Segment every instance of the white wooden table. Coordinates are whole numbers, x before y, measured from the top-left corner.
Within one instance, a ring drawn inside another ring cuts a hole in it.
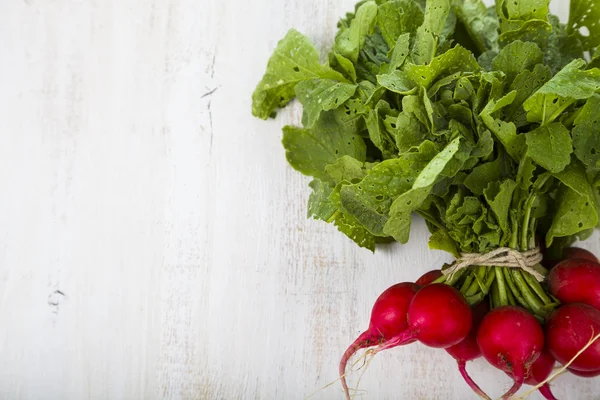
[[[299,122],[299,108],[286,109],[276,121],[262,122],[250,116],[250,94],[264,70],[268,56],[288,28],[295,27],[310,36],[323,53],[333,40],[336,20],[353,6],[354,0],[225,0],[2,0],[0,4],[0,227],[0,400],[161,399],[301,399],[336,379],[340,353],[367,326],[371,304],[381,291],[396,282],[416,279],[420,273],[443,264],[446,254],[427,250],[425,225],[417,222],[409,245],[382,247],[375,255],[356,247],[332,226],[305,219],[308,180],[287,167],[280,141],[280,126]],[[453,360],[442,351],[414,345],[382,353],[373,361],[361,384],[365,399],[468,399],[474,397],[457,372]],[[557,380],[554,390],[560,399],[600,399],[600,382],[567,376]],[[509,379],[478,360],[467,367],[488,393],[499,395],[510,385]],[[341,387],[337,383],[315,394],[314,399],[342,399]],[[600,252],[597,235],[584,246]],[[349,382],[354,385],[360,373],[353,373]],[[553,5],[564,12],[567,5]]]

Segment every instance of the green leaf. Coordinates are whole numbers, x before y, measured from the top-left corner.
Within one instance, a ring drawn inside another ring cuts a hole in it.
[[[499,156],[493,161],[476,166],[464,180],[464,185],[474,194],[479,195],[483,195],[485,190],[491,182],[495,182],[507,176],[509,171],[509,166],[503,156]]]
[[[499,51],[498,40],[498,31],[499,27],[498,20],[488,14],[488,10],[484,3],[480,0],[461,0],[456,6],[456,11],[458,19],[464,26],[470,38],[476,45],[480,53],[488,51]]]
[[[562,171],[558,173],[554,173],[553,176],[557,178],[560,182],[573,190],[577,193],[593,199],[594,195],[592,186],[587,178],[585,170],[579,162],[574,162]]]
[[[444,31],[447,19],[451,9],[450,0],[438,0],[436,1],[430,1],[426,2],[426,6],[423,24],[418,28],[413,49],[413,62],[416,64],[428,64],[435,57],[440,39]]]
[[[497,110],[497,108],[494,101],[492,100],[481,113],[480,116],[482,120],[487,127],[497,138],[514,161],[519,161],[524,154],[526,145],[525,135],[517,134],[517,130],[515,124],[511,122],[505,122],[499,119],[493,118],[490,114],[490,110]]]
[[[330,66],[337,71],[339,71],[346,78],[352,82],[357,82],[357,74],[354,65],[351,61],[339,54],[331,51],[329,58]]]
[[[587,179],[583,167],[577,164],[573,164],[560,173],[553,175],[562,182],[556,198],[557,208],[551,226],[546,235],[546,242],[549,247],[555,238],[564,237],[575,235],[594,227],[598,224],[598,213],[593,189]]]
[[[381,72],[385,73],[389,73],[403,66],[409,54],[410,50],[410,33],[405,33],[398,37],[398,39],[395,44],[395,45],[388,56],[391,62],[384,67]]]
[[[583,45],[583,49],[590,52],[600,44],[600,8],[597,0],[571,0],[569,18],[567,25],[567,34],[578,38]]]
[[[287,34],[278,44],[273,54],[269,60],[265,74],[252,95],[252,112],[254,116],[265,119],[272,115],[276,108],[285,106],[294,96],[294,89],[296,85],[306,79],[315,78],[331,79],[345,82],[344,76],[330,68],[319,63],[319,54],[307,37],[294,30],[290,30]]]
[[[512,20],[520,20],[527,21],[533,19],[539,19],[544,20],[548,17],[550,0],[496,0],[496,11],[501,19]]]
[[[537,168],[532,159],[528,157],[523,157],[519,164],[519,168],[517,174],[517,181],[521,189],[525,192],[529,193],[530,188],[534,184],[532,182],[536,168]]]
[[[378,75],[377,80],[378,84],[390,91],[404,95],[408,95],[415,94],[417,90],[415,83],[407,77],[407,74],[403,71],[395,70],[389,74]]]
[[[501,182],[490,182],[486,189],[484,191],[485,198],[496,218],[500,227],[506,236],[510,234],[509,221],[509,210],[510,212],[513,193],[517,185],[513,180],[508,179]]]
[[[309,185],[312,191],[309,197],[308,204],[307,217],[327,221],[333,216],[337,209],[336,205],[332,203],[329,198],[334,188],[328,183],[314,178]]]
[[[590,63],[587,65],[591,68],[596,68],[600,67],[600,47],[598,47],[594,52],[592,55],[592,57]]]
[[[401,243],[407,243],[409,236],[411,215],[413,211],[421,207],[439,177],[459,150],[461,142],[461,138],[456,138],[431,160],[423,170],[419,174],[415,180],[410,190],[400,195],[392,204],[390,210],[390,217],[385,224],[383,230],[385,234],[393,237]]]
[[[356,183],[363,179],[367,173],[367,166],[362,162],[347,155],[344,155],[336,161],[336,162],[325,167],[325,171],[333,180],[337,184],[343,181],[346,181],[350,183]]]
[[[417,29],[423,22],[424,15],[422,9],[415,3],[411,0],[397,0],[386,2],[379,6],[377,17],[379,27],[383,36],[388,44],[392,49],[395,45],[397,40],[401,34],[410,34],[415,33]]]
[[[331,183],[315,179],[310,184],[312,191],[308,203],[308,217],[322,220],[333,224],[343,233],[360,246],[374,251],[376,239],[354,218],[341,208],[340,197],[340,189],[352,181],[360,180],[365,176],[368,166],[361,162],[349,156],[344,156],[332,164],[326,167],[327,174],[331,176],[336,184],[335,188]]]
[[[357,63],[360,50],[365,44],[366,37],[372,34],[375,25],[377,14],[377,4],[373,1],[368,1],[361,5],[357,10],[355,18],[350,22],[350,26],[339,34],[336,39],[334,46],[334,51],[350,60],[355,64]]]
[[[439,56],[432,59],[430,64],[424,65],[409,64],[405,66],[406,73],[409,79],[418,84],[427,88],[439,78],[447,76],[459,72],[476,72],[481,69],[474,56],[470,51],[460,46],[456,46]]]
[[[419,152],[407,153],[396,159],[385,160],[373,167],[361,182],[346,186],[341,191],[341,203],[345,211],[352,215],[373,234],[379,236],[386,236],[383,227],[389,216],[389,209],[393,201],[401,194],[409,190],[419,174],[436,154],[435,146],[430,142],[426,142],[421,145]]]
[[[305,127],[310,128],[316,123],[322,111],[328,111],[336,108],[340,106],[353,96],[356,90],[357,86],[353,84],[338,82],[333,80],[323,79],[310,79],[299,83],[295,89],[296,95],[303,106],[304,115],[303,118],[303,123]]]
[[[363,227],[349,214],[344,213],[337,216],[333,222],[337,229],[353,241],[359,246],[370,250],[374,252],[377,238],[371,234]]]
[[[535,43],[529,42],[515,41],[504,47],[493,61],[492,66],[494,70],[501,71],[506,74],[506,82],[509,86],[518,74],[525,70],[531,70],[538,64],[542,63],[544,56],[541,50]]]
[[[499,111],[512,104],[515,98],[516,98],[517,92],[513,90],[500,98],[499,99],[490,101],[481,113],[485,114],[493,115]]]
[[[555,120],[563,111],[577,100],[589,99],[600,87],[600,69],[581,70],[587,63],[583,60],[575,60],[560,71],[549,81],[524,102],[524,107],[527,112],[527,117],[530,122],[540,122],[544,125]]]
[[[340,190],[345,187],[349,182],[340,182],[334,189],[330,196],[331,201],[338,209],[330,221],[334,223],[338,230],[343,233],[361,247],[374,251],[375,249],[376,238],[370,233],[350,214],[344,211],[341,204]]]
[[[397,147],[401,153],[403,153],[423,142],[425,136],[427,132],[425,127],[413,113],[403,111],[398,116],[396,121],[395,142]]]
[[[460,256],[457,246],[457,244],[447,231],[443,230],[438,230],[430,236],[428,244],[430,249],[435,250],[442,250],[448,252],[457,258]]]
[[[391,109],[388,103],[383,100],[380,100],[374,109],[370,110],[366,118],[367,129],[369,133],[369,137],[373,143],[382,153],[383,158],[393,158],[396,152],[394,140],[392,136],[387,130],[385,126],[385,118],[388,116],[395,118],[397,117],[397,111]]]
[[[307,175],[327,181],[329,177],[325,172],[325,167],[336,162],[338,158],[347,155],[364,162],[366,155],[366,146],[361,136],[352,132],[348,125],[345,128],[336,121],[334,112],[330,111],[323,115],[314,128],[306,129],[289,126],[283,128],[283,137],[282,142],[286,150],[286,158],[293,168]]]
[[[499,41],[501,45],[506,45],[515,41],[531,42],[535,43],[542,48],[546,48],[551,37],[552,33],[552,25],[548,22],[540,20],[531,20],[526,22],[517,29],[502,33],[499,37]]]
[[[389,63],[391,61],[386,57],[389,51],[389,47],[379,32],[372,35],[367,36],[364,47],[360,50],[357,64],[356,65],[357,79],[364,81],[369,81],[375,84],[376,82],[376,76],[381,73],[382,67]]]
[[[516,96],[512,103],[505,108],[504,113],[505,119],[513,121],[517,128],[528,124],[526,113],[523,107],[523,103],[535,92],[551,79],[552,74],[549,68],[538,63],[532,71],[524,70],[517,75],[510,86],[509,90],[516,91]]]
[[[600,132],[600,95],[595,95],[589,98],[586,103],[582,108],[574,123],[575,126],[572,131],[573,144],[575,155],[589,168],[596,169],[600,169],[600,135],[597,133]]]
[[[501,232],[493,217],[489,215],[487,209],[477,197],[471,196],[465,196],[462,190],[459,190],[448,200],[443,219],[450,236],[459,244],[461,250],[467,252],[486,252],[500,245]]]
[[[550,172],[557,173],[563,170],[570,162],[570,156],[573,151],[572,142],[569,130],[564,127],[561,123],[554,123],[542,126],[532,131],[526,133],[527,155],[536,163]]]

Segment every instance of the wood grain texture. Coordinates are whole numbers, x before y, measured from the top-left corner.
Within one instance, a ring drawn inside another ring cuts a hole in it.
[[[426,250],[426,227],[417,222],[409,245],[380,247],[375,255],[356,247],[329,225],[305,219],[308,180],[288,167],[280,144],[280,126],[299,123],[300,111],[296,105],[268,123],[250,117],[250,95],[277,41],[293,26],[307,34],[324,53],[333,40],[336,20],[353,6],[353,0],[257,0],[250,2],[203,0],[9,0],[0,2],[0,122],[0,188],[0,320],[0,399],[18,400],[143,399],[301,399],[336,379],[338,357],[367,323],[371,304],[380,292],[393,283],[412,279],[447,260],[443,253]],[[473,399],[446,353],[414,345],[383,353],[373,361],[361,384],[365,399]],[[599,399],[600,382],[561,376],[554,388],[559,399]],[[468,367],[487,392],[498,394],[509,386],[509,379],[478,360]],[[314,394],[314,399],[342,399],[338,384]],[[597,235],[584,245],[600,252]],[[565,3],[554,6],[566,15]],[[360,372],[349,377],[354,385]]]

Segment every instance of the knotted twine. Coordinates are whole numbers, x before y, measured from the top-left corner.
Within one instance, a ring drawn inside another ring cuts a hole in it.
[[[542,261],[543,257],[539,248],[534,248],[524,252],[521,252],[511,248],[503,247],[491,251],[487,253],[460,253],[460,257],[448,268],[441,272],[446,276],[451,275],[461,270],[470,266],[483,266],[496,267],[519,268],[532,275],[541,283],[544,279],[544,275],[538,271],[533,267]]]

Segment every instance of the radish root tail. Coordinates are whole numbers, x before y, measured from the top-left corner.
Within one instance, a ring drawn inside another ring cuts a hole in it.
[[[357,381],[356,387],[353,391],[354,393],[352,397],[352,400],[359,392],[359,386],[362,379],[374,357],[375,353],[373,349],[368,349],[370,350],[367,350],[364,356],[366,358],[366,362],[364,367],[358,380]],[[371,356],[368,358],[366,357]]]
[[[550,400],[558,400],[553,394],[548,383],[546,383],[538,389],[540,393],[544,396],[545,399]]]
[[[347,364],[350,358],[359,350],[370,346],[374,344],[374,338],[371,332],[365,331],[350,345],[343,355],[339,365],[339,374],[342,386],[347,400],[351,400],[350,394],[345,375],[346,375],[346,370]]]
[[[513,364],[513,377],[514,383],[512,387],[503,395],[501,399],[505,400],[509,399],[522,387],[524,379],[525,374],[524,365],[521,363]]]
[[[465,381],[474,392],[481,398],[487,400],[491,400],[491,398],[475,383],[466,370],[466,363],[462,361],[458,363],[458,368],[460,373]]]

